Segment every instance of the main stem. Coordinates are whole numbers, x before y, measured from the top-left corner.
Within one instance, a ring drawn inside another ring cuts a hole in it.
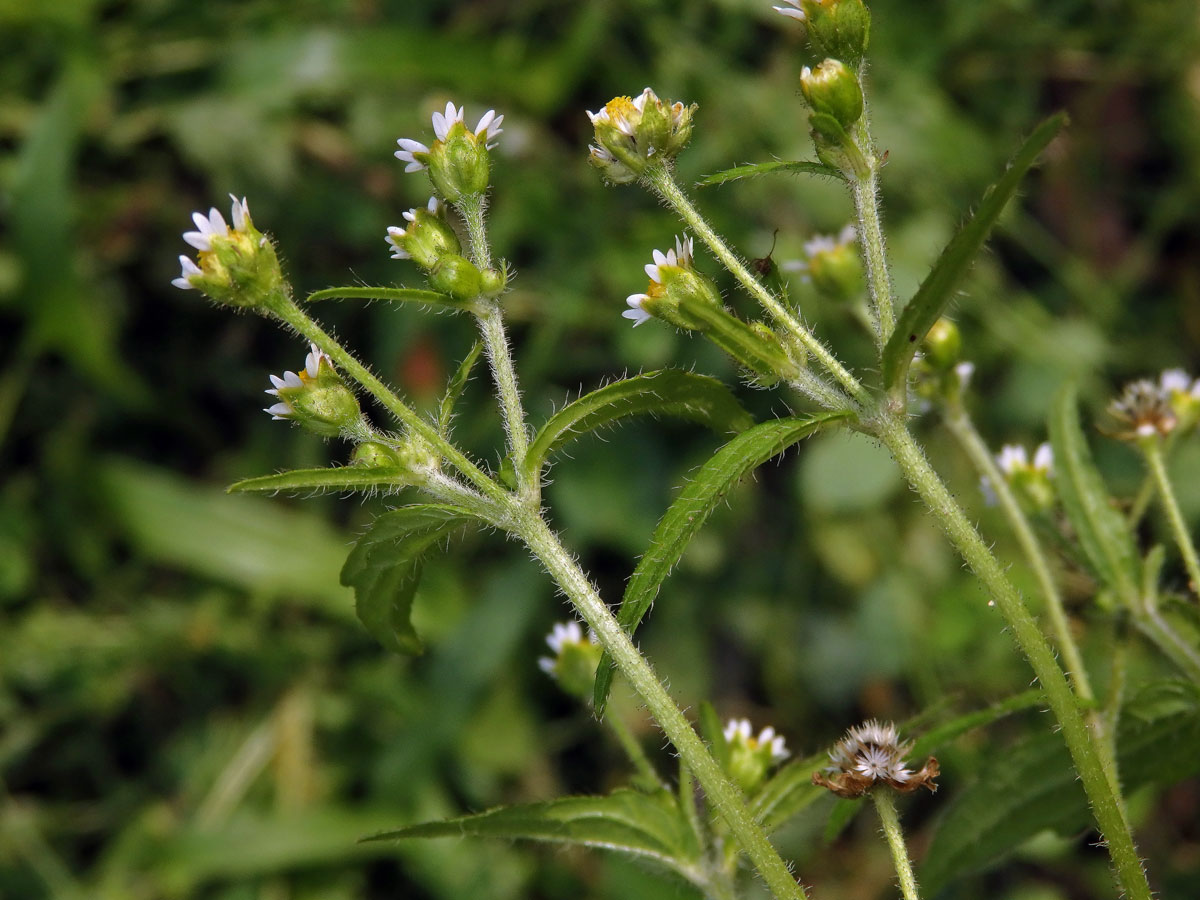
[[[683,763],[691,769],[709,798],[744,849],[776,900],[803,900],[807,895],[749,811],[741,793],[722,771],[702,741],[588,579],[540,516],[518,513],[514,530],[543,564],[599,639],[676,749]]]
[[[1078,647],[1071,633],[1060,593],[1046,559],[1027,518],[989,450],[960,403],[953,403],[945,412],[944,421],[978,471],[992,486],[1000,506],[1016,537],[1043,595],[1058,647],[1066,662],[1066,669],[1080,699],[1088,703],[1094,702],[1094,694]]]
[[[1200,562],[1183,516],[1178,504],[1166,467],[1160,441],[1156,438],[1140,444],[1152,474],[1175,540],[1184,561],[1193,594],[1200,593]]]
[[[876,322],[876,341],[880,350],[886,344],[895,327],[895,320],[891,282],[887,263],[878,196],[878,173],[880,165],[870,134],[866,109],[854,128],[854,139],[867,163],[867,174],[863,177],[851,176],[852,195],[859,225],[859,236],[866,265],[868,286]]]
[[[885,787],[878,787],[871,794],[880,816],[883,831],[886,837],[900,884],[904,900],[920,900],[917,883],[909,858],[906,845],[891,791]]]
[[[647,168],[645,176],[651,186],[709,248],[727,269],[776,321],[791,333],[820,364],[835,377],[852,397],[861,402],[867,400],[867,392],[860,382],[844,367],[829,349],[795,318],[765,286],[752,274],[703,217],[676,183],[664,164]],[[824,403],[832,408],[845,408],[845,402],[839,402],[836,391],[832,397],[822,398]]]
[[[1121,802],[1115,792],[1116,773],[1108,771],[1092,740],[1075,696],[1046,639],[1019,594],[988,547],[932,467],[902,421],[887,415],[877,423],[876,435],[888,446],[900,467],[970,567],[985,584],[1041,684],[1079,774],[1116,872],[1117,879],[1126,896],[1135,900],[1151,900],[1151,893]]]

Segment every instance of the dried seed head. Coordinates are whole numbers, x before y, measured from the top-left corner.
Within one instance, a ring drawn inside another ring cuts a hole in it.
[[[829,753],[832,765],[825,770],[829,774],[813,773],[812,779],[814,784],[825,787],[842,798],[858,798],[882,783],[902,793],[910,793],[923,786],[932,792],[938,788],[934,780],[940,772],[936,758],[930,757],[919,771],[915,772],[905,766],[903,757],[911,750],[911,743],[900,742],[894,724],[871,720],[849,730]]]
[[[1151,380],[1143,379],[1126,385],[1121,396],[1110,403],[1108,409],[1110,415],[1127,427],[1113,434],[1118,439],[1136,442],[1167,435],[1176,429],[1178,420],[1171,403],[1170,393]]]

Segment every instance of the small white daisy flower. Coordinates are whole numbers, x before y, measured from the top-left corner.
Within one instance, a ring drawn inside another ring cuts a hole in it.
[[[281,400],[263,411],[272,416],[273,421],[291,418],[295,415],[295,411],[289,402],[281,398],[280,389],[302,388],[308,383],[317,379],[322,361],[331,366],[333,362],[314,344],[310,344],[310,351],[307,356],[305,366],[300,374],[286,370],[282,376],[268,375],[274,387],[265,391]]]

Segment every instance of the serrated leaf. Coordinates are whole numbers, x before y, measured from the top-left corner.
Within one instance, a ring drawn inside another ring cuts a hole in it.
[[[372,835],[365,841],[466,836],[520,839],[595,847],[653,860],[674,870],[695,883],[704,884],[700,865],[701,849],[674,796],[666,791],[644,793],[630,789],[620,789],[607,796],[566,797],[546,802],[499,808],[478,814],[413,825]]]
[[[439,432],[443,435],[447,434],[455,405],[470,378],[473,368],[483,349],[482,341],[476,341],[458,367],[448,383],[446,392],[440,404],[438,420]]]
[[[374,300],[432,306],[455,310],[469,309],[469,305],[455,300],[449,296],[438,292],[424,289],[377,287],[347,287],[322,289],[307,295],[306,302],[314,302],[333,299],[353,299]]]
[[[917,291],[904,308],[898,322],[883,351],[882,364],[884,384],[890,390],[904,382],[914,354],[921,340],[946,309],[959,282],[970,266],[1020,182],[1039,156],[1067,122],[1066,113],[1059,113],[1042,121],[1020,148],[999,180],[986,190],[976,212],[962,227],[946,247]]]
[[[837,169],[820,162],[810,161],[789,161],[776,160],[765,163],[749,164],[737,166],[709,175],[697,182],[697,186],[708,186],[722,184],[730,181],[774,173],[803,173],[835,178],[845,182],[845,176]]]
[[[356,596],[356,613],[368,632],[386,648],[404,655],[418,654],[424,649],[410,621],[411,604],[419,582],[424,555],[429,548],[475,518],[468,510],[453,506],[428,504],[401,507],[378,516],[350,553],[341,572],[341,583],[353,588]]]
[[[684,487],[658,523],[649,545],[628,583],[618,615],[618,621],[632,635],[656,597],[661,584],[681,557],[688,544],[726,493],[751,471],[805,437],[846,418],[849,413],[837,412],[806,418],[784,418],[761,424],[741,433],[719,449]],[[594,700],[597,715],[603,715],[613,675],[611,660],[606,653],[597,671]]]
[[[1101,476],[1095,466],[1079,421],[1075,388],[1067,384],[1055,395],[1048,424],[1050,439],[1054,454],[1055,483],[1065,511],[1078,536],[1080,545],[1091,566],[1104,584],[1113,590],[1127,603],[1136,602],[1139,583],[1137,553],[1133,537],[1126,519],[1114,506]]]
[[[638,415],[666,415],[693,421],[722,433],[743,431],[753,423],[753,419],[724,384],[714,378],[678,370],[664,369],[619,380],[583,396],[563,408],[545,423],[531,442],[525,462],[526,474],[532,479],[536,477],[548,456],[576,437],[627,417]]]
[[[959,875],[987,867],[1042,830],[1051,829],[1067,835],[1092,827],[1087,801],[1061,736],[1041,730],[1015,747],[995,752],[977,775],[977,780],[955,798],[938,825],[922,873],[921,882],[931,897]],[[1200,708],[1194,687],[1169,685],[1170,702],[1163,702],[1163,684],[1143,691],[1125,707],[1117,737],[1118,768],[1126,794],[1148,784],[1167,784],[1200,772]]]
[[[344,467],[303,469],[244,479],[231,485],[226,489],[230,493],[297,491],[354,490],[395,489],[411,483],[412,477],[408,469],[394,466],[382,467],[348,466]]]

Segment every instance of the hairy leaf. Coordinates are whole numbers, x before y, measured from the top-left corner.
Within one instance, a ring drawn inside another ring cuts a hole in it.
[[[585,395],[566,406],[548,420],[533,439],[525,461],[526,474],[532,479],[536,476],[548,456],[576,437],[627,417],[638,415],[667,415],[694,421],[723,433],[744,431],[754,421],[725,385],[713,378],[678,370],[665,369],[622,379]]]
[[[1059,113],[1042,121],[1020,148],[999,180],[986,190],[977,210],[948,244],[915,294],[905,307],[894,330],[883,351],[882,367],[885,386],[890,389],[902,384],[919,343],[948,306],[959,281],[966,272],[1022,179],[1041,153],[1067,122],[1066,113]]]
[[[397,839],[470,836],[521,839],[596,847],[657,861],[697,883],[704,883],[700,866],[701,849],[675,797],[668,791],[645,793],[629,789],[620,789],[607,796],[566,797],[546,802],[499,808],[478,814],[413,825],[372,835],[366,841]]]
[[[1133,537],[1126,519],[1113,504],[1101,476],[1093,463],[1086,439],[1079,422],[1075,388],[1067,384],[1055,397],[1048,425],[1050,438],[1054,453],[1055,483],[1068,517],[1079,538],[1080,545],[1093,569],[1105,585],[1111,588],[1127,603],[1136,599],[1139,584],[1138,559]]]
[[[378,516],[350,553],[342,570],[341,582],[355,590],[357,615],[370,634],[389,650],[408,655],[420,653],[424,649],[410,621],[411,603],[419,583],[424,554],[432,546],[475,518],[468,510],[453,506],[429,504],[401,507]]]
[[[977,780],[957,796],[938,825],[921,876],[928,895],[934,895],[954,878],[990,865],[1042,830],[1049,829],[1068,835],[1093,827],[1086,799],[1061,735],[1041,730],[1015,747],[996,751],[977,776]],[[1124,708],[1117,738],[1118,770],[1127,793],[1147,784],[1168,784],[1200,771],[1200,698],[1194,685],[1162,681],[1143,690]]]
[[[319,290],[308,295],[305,301],[310,302],[332,299],[348,299],[381,300],[390,302],[419,304],[457,310],[467,309],[467,305],[453,299],[449,296],[435,291],[423,289],[383,287],[361,287],[347,286]]]
[[[686,485],[658,523],[647,551],[640,561],[627,586],[617,618],[631,635],[653,603],[661,585],[692,539],[727,492],[751,471],[805,437],[846,418],[849,413],[837,412],[806,418],[784,418],[761,424],[740,434],[720,448]],[[606,653],[598,669],[593,702],[598,715],[603,715],[613,675],[611,661]]]
[[[332,468],[319,468],[292,470],[271,475],[255,477],[241,480],[228,487],[228,493],[301,491],[396,489],[411,482],[411,474],[406,468],[393,466],[383,467],[345,466]]]
[[[483,349],[482,341],[476,341],[458,367],[448,383],[446,392],[440,404],[438,420],[439,431],[443,436],[447,434],[455,405],[470,378],[473,368]]]
[[[773,173],[783,172],[790,173],[797,172],[835,178],[844,181],[846,177],[837,169],[820,162],[810,161],[790,161],[774,160],[769,162],[736,166],[707,176],[698,182],[698,186],[706,186],[722,184],[730,181]]]

